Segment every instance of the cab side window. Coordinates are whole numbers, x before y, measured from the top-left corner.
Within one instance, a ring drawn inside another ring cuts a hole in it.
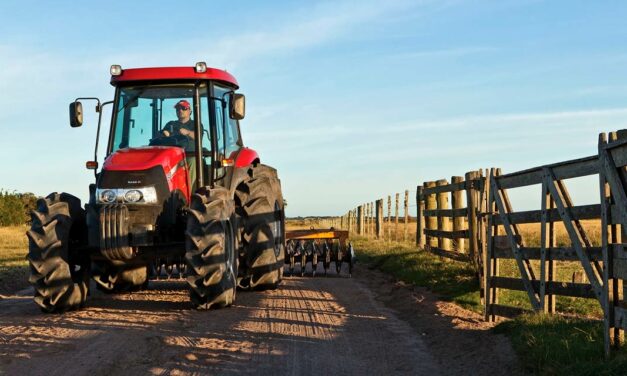
[[[239,149],[241,143],[239,139],[238,124],[237,120],[231,119],[229,115],[231,96],[228,94],[232,92],[232,89],[215,85],[215,95],[217,99],[214,102],[216,106],[216,114],[218,130],[218,144],[221,150],[224,150],[224,155],[228,157],[234,151]]]
[[[226,113],[226,118],[228,122],[226,125],[226,131],[227,155],[235,151],[240,149],[241,143],[239,137],[239,125],[238,120],[232,119],[229,115],[229,111],[231,104],[231,96],[227,94]]]

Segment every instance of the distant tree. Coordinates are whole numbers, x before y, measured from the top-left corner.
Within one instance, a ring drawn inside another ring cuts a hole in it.
[[[21,193],[11,192],[1,189],[0,190],[0,226],[6,226],[26,224],[30,222],[30,211],[34,209],[36,205],[37,197],[31,193]]]
[[[22,201],[25,215],[27,220],[27,223],[30,224],[31,219],[30,212],[36,208],[38,197],[33,194],[33,193],[28,192],[26,193],[20,194],[20,197]]]

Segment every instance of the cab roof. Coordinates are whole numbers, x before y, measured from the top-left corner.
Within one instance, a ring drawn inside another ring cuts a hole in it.
[[[150,68],[136,68],[122,69],[122,74],[115,76],[111,76],[110,82],[113,86],[117,86],[118,84],[127,82],[150,81],[177,80],[194,80],[199,79],[220,81],[235,87],[235,89],[239,88],[237,81],[231,74],[223,70],[207,67],[205,72],[197,73],[194,67],[154,67]]]

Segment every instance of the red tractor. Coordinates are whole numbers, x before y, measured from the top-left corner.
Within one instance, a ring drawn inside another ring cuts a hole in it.
[[[111,66],[111,83],[115,88],[115,100],[103,103],[96,98],[79,98],[70,104],[70,123],[72,127],[81,126],[83,121],[82,100],[95,100],[99,117],[94,160],[87,162],[87,168],[95,171],[95,183],[89,186],[89,203],[83,208],[79,199],[67,193],[53,193],[38,202],[32,214],[32,227],[27,233],[29,244],[30,282],[34,288],[34,301],[46,312],[60,312],[81,307],[85,304],[91,277],[99,289],[108,292],[133,291],[146,287],[150,278],[161,274],[163,265],[168,272],[176,268],[187,281],[191,301],[195,307],[229,306],[234,302],[237,288],[252,289],[275,288],[282,280],[285,250],[284,208],[280,182],[275,169],[262,164],[256,151],[243,146],[239,125],[245,114],[245,97],[239,93],[237,80],[225,71],[209,68],[202,62],[192,67],[179,67],[124,69],[117,65]],[[98,173],[97,153],[102,111],[105,105],[112,105],[112,116],[105,161]]]

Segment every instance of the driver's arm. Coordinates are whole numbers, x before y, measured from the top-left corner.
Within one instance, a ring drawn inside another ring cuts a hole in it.
[[[179,130],[179,132],[180,134],[188,137],[191,139],[195,139],[195,136],[194,131],[189,130],[182,127]]]
[[[168,122],[161,131],[161,133],[164,137],[168,137],[172,136],[174,132],[174,128],[172,122]]]

